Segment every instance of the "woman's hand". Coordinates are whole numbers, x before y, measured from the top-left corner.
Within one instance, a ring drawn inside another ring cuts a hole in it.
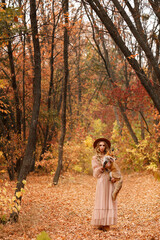
[[[116,182],[116,179],[115,178],[111,178],[111,182],[114,183]]]
[[[101,174],[102,173],[104,172],[104,168],[102,167],[100,170]]]

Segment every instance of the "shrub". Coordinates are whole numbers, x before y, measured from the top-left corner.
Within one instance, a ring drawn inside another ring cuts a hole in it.
[[[136,171],[149,169],[152,170],[158,169],[158,165],[159,153],[160,144],[157,142],[155,137],[151,135],[148,134],[144,140],[139,140],[139,144],[136,145],[131,138],[126,128],[124,126],[123,131],[123,136],[118,135],[118,127],[116,123],[115,123],[113,132],[112,137],[112,141],[115,148],[115,152],[120,162],[121,169],[126,170],[132,170]]]

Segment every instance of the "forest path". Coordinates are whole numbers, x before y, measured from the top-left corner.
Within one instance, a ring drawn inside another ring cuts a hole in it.
[[[124,239],[145,240],[160,240],[160,184],[152,175],[144,173],[135,173],[128,175],[124,175],[123,187],[118,196],[118,224],[111,227],[110,231],[104,232],[93,228],[90,224],[93,207],[96,184],[96,179],[91,176],[81,175],[68,175],[61,177],[59,184],[56,186],[51,186],[52,180],[52,176],[29,176],[27,180],[26,191],[22,200],[22,207],[19,218],[19,223],[0,225],[0,240],[18,240],[22,239],[29,240],[35,240],[37,235],[42,231],[46,231],[52,240],[64,239],[67,240],[74,240],[111,239],[126,240]]]

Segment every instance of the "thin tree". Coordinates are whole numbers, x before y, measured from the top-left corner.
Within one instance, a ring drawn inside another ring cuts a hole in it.
[[[54,110],[55,108],[56,107],[51,105],[51,98],[53,94],[55,99],[55,93],[54,84],[53,79],[54,81],[54,62],[55,58],[54,54],[55,48],[55,37],[56,29],[58,25],[61,14],[61,9],[56,20],[55,9],[55,5],[54,7],[55,2],[53,1],[52,5],[53,23],[52,37],[51,46],[50,64],[50,81],[48,94],[47,109],[48,116],[47,123],[44,136],[44,140],[40,156],[39,161],[40,161],[44,158],[42,157],[46,150],[48,150],[50,143],[49,145],[49,141],[51,141],[51,139],[49,139],[49,132],[50,128],[49,123],[49,119],[50,115],[51,107],[53,107]],[[55,128],[55,123],[53,123],[53,125],[54,127],[50,130],[54,132]],[[55,105],[55,103],[52,104]],[[59,113],[59,112],[60,111],[56,112]]]
[[[65,136],[66,130],[66,110],[67,102],[66,104],[67,96],[67,86],[69,74],[68,63],[68,50],[69,42],[68,27],[69,23],[68,18],[68,9],[69,1],[67,0],[63,0],[63,7],[64,19],[65,23],[64,26],[64,47],[63,51],[64,63],[64,77],[62,83],[62,87],[63,91],[62,93],[63,101],[62,105],[61,126],[61,133],[59,142],[58,153],[58,164],[55,175],[54,174],[53,183],[54,185],[58,184],[58,182],[62,168],[63,156],[63,149]]]

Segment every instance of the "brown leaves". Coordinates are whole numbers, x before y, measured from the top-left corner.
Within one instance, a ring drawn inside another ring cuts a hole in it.
[[[160,215],[159,208],[159,192],[160,182],[156,181],[152,175],[140,174],[125,175],[122,189],[118,197],[118,224],[115,226],[111,226],[111,230],[108,232],[104,232],[93,228],[90,224],[94,201],[94,197],[96,185],[96,180],[92,176],[80,175],[71,175],[67,174],[62,176],[58,186],[51,186],[52,178],[51,176],[29,176],[27,183],[27,188],[22,200],[22,209],[21,207],[19,222],[14,224],[8,224],[4,226],[0,225],[1,229],[0,234],[0,239],[7,240],[18,239],[29,239],[36,240],[36,237],[43,231],[45,231],[51,239],[64,239],[68,240],[79,239],[83,240],[98,239],[118,239],[149,240],[153,238],[156,240],[160,237],[159,229],[160,225],[159,220]]]
[[[135,58],[138,54],[134,54],[136,55],[131,55],[127,58],[130,59]]]
[[[18,17],[16,16],[14,16],[14,22],[18,22]]]

